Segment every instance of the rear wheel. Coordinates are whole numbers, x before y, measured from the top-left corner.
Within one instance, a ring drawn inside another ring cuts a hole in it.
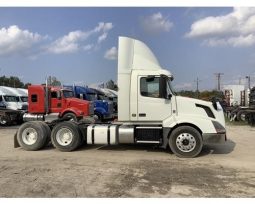
[[[51,139],[52,143],[54,146],[55,147],[61,151],[66,151],[66,152],[75,150],[81,143],[82,142],[82,138],[80,130],[77,124],[73,122],[69,121],[65,121],[58,124],[54,127],[51,133]]]
[[[45,122],[41,121],[35,121],[40,124],[41,124],[44,129],[46,137],[47,137],[45,144],[45,146],[48,145],[51,140],[51,129],[50,128]]]
[[[30,121],[32,122],[27,122],[21,125],[17,133],[17,139],[20,146],[24,149],[29,151],[33,151],[38,150],[45,146],[45,145],[47,141],[47,134],[46,130],[41,123],[39,123],[36,121]]]
[[[171,134],[169,138],[169,145],[172,151],[179,157],[187,157],[185,158],[195,157],[201,152],[203,144],[201,135],[195,128],[188,126],[182,126],[177,128],[171,133]]]

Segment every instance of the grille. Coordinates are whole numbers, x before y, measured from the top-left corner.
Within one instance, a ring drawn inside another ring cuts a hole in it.
[[[89,115],[94,115],[94,102],[90,102],[89,105]]]
[[[17,114],[10,114],[10,119],[12,120],[16,120],[17,118]]]
[[[113,113],[113,104],[114,103],[110,102],[108,104],[108,113],[111,114]]]

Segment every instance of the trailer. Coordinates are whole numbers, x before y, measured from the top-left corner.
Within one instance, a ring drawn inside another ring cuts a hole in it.
[[[130,38],[120,36],[118,50],[118,120],[110,123],[88,123],[84,121],[77,122],[73,121],[56,120],[49,123],[38,121],[32,121],[24,123],[18,130],[14,137],[14,143],[15,147],[21,146],[24,150],[38,150],[44,147],[50,140],[54,147],[62,151],[73,151],[83,144],[91,145],[96,144],[110,145],[127,144],[153,144],[165,149],[168,147],[179,157],[195,157],[200,153],[204,144],[213,143],[222,143],[226,141],[226,134],[224,114],[221,105],[217,102],[210,102],[178,96],[175,93],[172,86],[173,75],[167,70],[162,68],[157,59],[147,45],[140,41]]]

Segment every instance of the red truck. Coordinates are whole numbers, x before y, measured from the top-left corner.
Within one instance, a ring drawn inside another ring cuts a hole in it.
[[[32,121],[36,120],[43,121],[50,121],[61,118],[69,118],[72,120],[77,121],[81,119],[91,119],[94,114],[94,106],[93,102],[91,102],[75,98],[72,91],[59,87],[55,87],[43,85],[32,85],[28,87],[28,113],[25,113],[23,117],[23,121]]]

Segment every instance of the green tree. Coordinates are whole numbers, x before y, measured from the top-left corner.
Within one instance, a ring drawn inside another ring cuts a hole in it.
[[[24,84],[18,77],[14,76],[6,77],[7,76],[4,76],[0,77],[0,85],[3,86],[7,86],[17,88],[24,88]]]
[[[55,76],[49,76],[47,80],[48,80],[48,85],[55,86],[61,86],[61,82],[58,80],[57,79]]]

